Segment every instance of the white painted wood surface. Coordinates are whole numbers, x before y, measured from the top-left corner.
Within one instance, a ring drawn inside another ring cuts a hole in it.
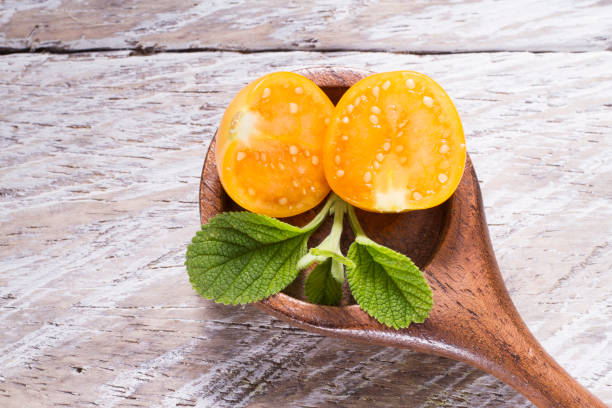
[[[73,406],[303,406],[527,407],[532,405],[496,379],[464,364],[407,351],[356,344],[318,336],[291,327],[249,307],[226,307],[201,299],[191,290],[183,264],[186,245],[198,227],[197,188],[205,151],[226,104],[244,84],[265,72],[320,65],[344,65],[380,71],[409,68],[429,74],[449,91],[463,119],[469,150],[480,178],[492,239],[506,284],[523,318],[548,351],[574,376],[608,404],[612,404],[612,206],[612,53],[488,53],[422,56],[375,53],[282,52],[246,54],[223,52],[129,56],[128,52],[64,54],[16,54],[0,56],[0,407]]]
[[[0,5],[0,46],[14,49],[45,48],[76,50],[99,48],[155,48],[178,49],[198,48],[244,50],[295,49],[308,50],[378,50],[402,52],[435,52],[509,50],[518,51],[592,51],[612,49],[612,2],[596,0],[485,0],[479,1],[327,0],[297,1],[276,0],[260,1],[237,0],[182,1],[172,0],[147,1],[65,0],[4,0]]]

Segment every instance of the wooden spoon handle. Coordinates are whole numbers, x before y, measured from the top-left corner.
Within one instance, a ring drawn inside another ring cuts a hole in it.
[[[603,403],[570,376],[541,346],[526,326],[512,302],[503,282],[489,238],[479,186],[473,167],[469,164],[461,187],[462,192],[451,201],[450,218],[446,235],[436,257],[428,267],[428,277],[434,292],[435,306],[429,319],[422,325],[416,325],[406,338],[429,338],[428,349],[438,354],[470,363],[496,376],[522,393],[539,407],[606,407]]]
[[[497,336],[495,343],[496,347],[486,347],[487,351],[480,351],[489,355],[479,355],[476,360],[471,363],[494,375],[520,392],[540,408],[556,407],[573,408],[583,407],[600,408],[606,408],[605,404],[569,375],[542,347],[529,331],[522,321],[514,318],[506,322],[512,326],[499,333],[489,333]]]
[[[522,393],[539,407],[563,407],[572,408],[577,407],[606,408],[605,404],[574,379],[540,347],[532,349],[532,354],[529,358],[533,360],[524,367],[517,365],[506,382]]]

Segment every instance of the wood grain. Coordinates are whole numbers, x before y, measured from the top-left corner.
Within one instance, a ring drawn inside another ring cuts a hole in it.
[[[202,300],[190,289],[183,265],[184,250],[198,223],[197,192],[203,157],[225,106],[241,86],[263,73],[317,65],[351,66],[378,71],[408,68],[428,73],[447,90],[462,116],[470,153],[479,176],[492,240],[506,285],[521,315],[540,342],[571,374],[608,404],[612,404],[612,359],[606,351],[612,347],[612,251],[610,245],[612,185],[611,137],[612,52],[538,54],[510,53],[421,56],[380,53],[326,53],[306,52],[243,54],[226,52],[132,56],[126,52],[69,55],[17,54],[0,57],[0,272],[0,405],[12,407],[45,405],[160,406],[188,405],[213,406],[390,406],[408,402],[417,407],[520,407],[531,406],[513,390],[480,371],[460,363],[416,353],[340,341],[297,330],[249,307],[233,309]]]
[[[135,49],[145,53],[161,49],[183,50],[194,49],[239,50],[378,50],[401,52],[532,51],[592,51],[612,49],[612,6],[610,2],[593,0],[447,1],[362,0],[293,2],[274,0],[254,3],[244,0],[227,2],[221,0],[200,2],[167,0],[148,2],[131,0],[118,2],[74,0],[7,0],[0,5],[0,47],[15,50],[43,48],[57,50],[116,49]]]

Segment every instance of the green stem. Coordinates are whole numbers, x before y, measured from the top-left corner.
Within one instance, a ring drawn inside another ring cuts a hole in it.
[[[366,236],[359,222],[357,217],[353,206],[349,205],[348,206],[348,214],[350,223],[353,230],[356,238],[360,237],[366,237]]]
[[[338,253],[340,249],[340,240],[343,228],[344,213],[346,212],[348,204],[339,198],[334,205],[334,218],[332,228],[330,234],[326,240],[329,239],[330,247],[325,249],[336,250]]]
[[[330,233],[316,248],[336,253],[342,256],[340,249],[340,241],[343,228],[343,223],[344,215],[347,210],[348,204],[332,193],[332,195],[323,210],[330,205],[328,211],[334,214],[333,224]],[[297,269],[302,269],[315,262],[321,262],[327,258],[327,256],[315,255],[310,251],[298,261]],[[316,227],[318,227],[323,220],[318,220],[320,214],[327,214],[322,210],[304,229],[308,228],[316,219],[317,221]]]
[[[330,272],[333,278],[334,279],[335,279],[341,286],[344,281],[344,265],[338,261],[334,259],[331,260],[332,263]]]
[[[336,194],[332,193],[328,199],[324,206],[318,214],[307,224],[301,229],[305,231],[310,231],[318,228],[325,219],[329,214],[330,208],[340,199]]]

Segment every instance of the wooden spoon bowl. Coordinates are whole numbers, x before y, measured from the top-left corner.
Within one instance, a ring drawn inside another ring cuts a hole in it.
[[[340,307],[319,306],[305,302],[299,283],[257,304],[260,309],[310,331],[375,344],[406,348],[450,358],[468,363],[494,375],[519,391],[539,407],[606,407],[603,403],[577,382],[547,354],[530,332],[516,310],[504,285],[490,241],[476,173],[468,156],[463,177],[455,193],[442,205],[426,210],[400,214],[378,214],[356,211],[367,236],[408,256],[423,270],[433,292],[434,306],[429,318],[423,324],[413,324],[407,329],[395,330],[379,323],[368,315],[348,296]],[[199,201],[202,224],[220,212],[240,209],[223,191],[215,165],[213,140],[207,154],[202,173]],[[335,104],[350,86],[370,73],[344,68],[315,68],[297,71],[318,84]],[[296,225],[305,225],[316,213],[318,208],[284,220]],[[347,248],[354,237],[348,232],[343,238],[343,251]],[[311,238],[315,242],[327,233],[323,227]]]

